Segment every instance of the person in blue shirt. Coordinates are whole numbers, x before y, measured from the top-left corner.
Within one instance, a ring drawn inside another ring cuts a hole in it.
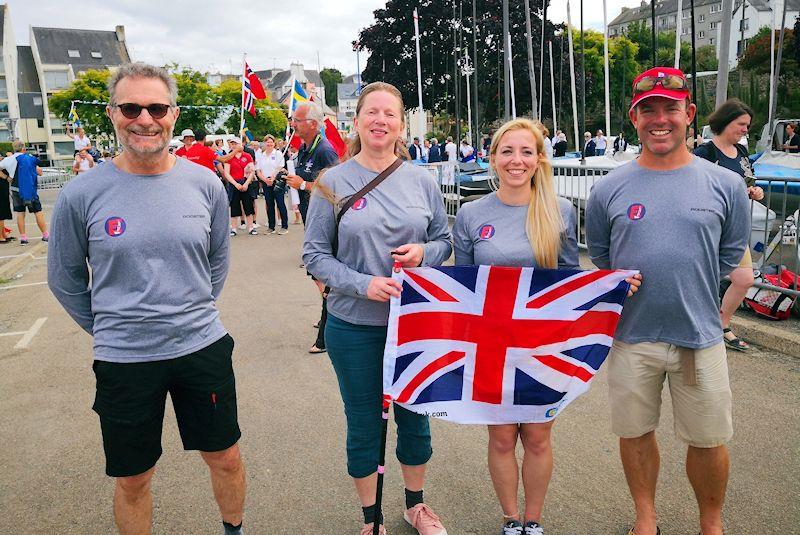
[[[20,235],[20,245],[27,245],[29,241],[26,233],[25,220],[25,210],[35,215],[37,225],[42,233],[42,241],[49,242],[49,235],[40,200],[38,196],[38,176],[42,176],[42,171],[38,164],[38,159],[34,156],[27,153],[24,143],[18,139],[11,144],[15,154],[4,159],[0,163],[0,168],[4,169],[11,178],[11,186],[10,186],[13,210],[17,215],[17,222]]]

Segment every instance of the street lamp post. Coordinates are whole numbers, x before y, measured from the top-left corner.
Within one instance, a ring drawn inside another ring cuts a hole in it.
[[[468,118],[468,126],[467,139],[471,146],[472,143],[472,122],[471,109],[470,86],[470,77],[474,72],[474,68],[471,66],[467,49],[465,50],[464,58],[461,64],[461,72],[466,78],[466,94]]]
[[[357,67],[356,80],[356,95],[360,97],[361,87],[360,59],[360,51],[362,47],[360,41],[354,40],[352,43],[353,50],[356,54]]]

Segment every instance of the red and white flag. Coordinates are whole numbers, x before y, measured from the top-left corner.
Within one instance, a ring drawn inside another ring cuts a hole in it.
[[[265,91],[258,77],[245,61],[245,66],[242,90],[242,102],[243,108],[249,112],[254,118],[256,115],[255,100],[265,99],[266,95]]]

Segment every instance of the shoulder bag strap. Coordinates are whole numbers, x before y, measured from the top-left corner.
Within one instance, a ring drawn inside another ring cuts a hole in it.
[[[340,222],[343,216],[353,205],[357,201],[370,192],[402,165],[403,159],[397,158],[391,165],[380,173],[371,181],[360,190],[350,197],[344,204],[336,217],[336,225],[333,243],[332,244],[332,253],[334,257],[338,254],[338,230]]]

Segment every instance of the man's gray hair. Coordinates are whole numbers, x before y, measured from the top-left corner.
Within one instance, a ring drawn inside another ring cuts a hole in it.
[[[312,101],[306,101],[298,104],[295,110],[295,114],[299,109],[307,109],[306,119],[315,121],[320,130],[324,127],[325,118],[321,107],[316,103]]]
[[[109,80],[107,86],[109,94],[109,105],[117,105],[115,92],[117,84],[124,78],[153,78],[161,80],[168,88],[170,96],[170,105],[176,106],[177,102],[177,85],[174,78],[163,68],[140,62],[123,64],[114,71]]]
[[[25,147],[25,143],[21,140],[14,140],[12,143],[12,149],[15,153],[20,152],[22,152]]]

